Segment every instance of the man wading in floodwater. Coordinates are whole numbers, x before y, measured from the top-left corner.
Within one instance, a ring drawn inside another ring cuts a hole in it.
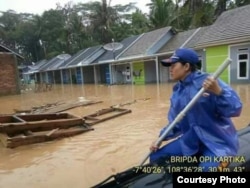
[[[212,78],[209,74],[197,70],[197,66],[199,62],[198,55],[191,49],[182,48],[176,50],[174,54],[168,59],[162,60],[162,66],[169,66],[170,73],[173,80],[177,81],[173,88],[173,93],[171,97],[171,105],[168,114],[168,122],[170,124],[192,99],[203,86],[206,91],[203,95],[181,120],[164,139],[165,140],[173,138],[178,138],[168,144],[160,148],[154,142],[150,148],[151,152],[150,159],[151,164],[159,159],[174,156],[202,156],[214,158],[220,156],[236,156],[239,146],[237,133],[235,127],[230,118],[240,116],[242,108],[242,104],[240,99],[236,92],[227,84],[221,80]],[[210,171],[211,168],[220,166],[220,162],[211,160],[212,161],[203,162],[199,164],[203,171]],[[161,130],[160,135],[161,136],[166,128],[166,127]]]

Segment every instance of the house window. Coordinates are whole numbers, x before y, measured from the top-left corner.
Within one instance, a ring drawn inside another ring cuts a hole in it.
[[[205,70],[203,63],[203,60],[201,56],[199,56],[199,63],[197,64],[197,68],[202,71],[206,71]]]
[[[249,54],[247,53],[241,53],[243,54],[238,54],[238,58],[237,73],[237,78],[240,79],[248,79],[249,75],[248,76],[249,58]]]

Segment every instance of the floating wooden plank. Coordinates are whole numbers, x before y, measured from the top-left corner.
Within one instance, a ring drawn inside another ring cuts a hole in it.
[[[141,100],[145,101],[151,99],[149,98],[143,98],[141,99],[137,99],[127,102],[114,105],[110,106],[113,108],[118,108],[122,107],[126,105],[130,105],[135,103]]]
[[[20,118],[16,118],[16,116],[10,115],[3,115],[1,116],[0,117],[0,121],[1,125],[3,123],[15,123],[26,122],[23,120],[18,119]]]
[[[110,108],[100,110],[94,113],[83,117],[83,120],[84,118],[86,124],[90,125],[90,126],[107,120],[112,119],[119,116],[129,113],[131,113],[131,110],[127,109],[117,108],[110,107]]]
[[[74,101],[76,102],[63,103],[65,104],[58,105],[55,107],[47,109],[38,110],[34,112],[34,114],[45,113],[56,113],[61,112],[74,108],[82,106],[86,106],[95,104],[103,102],[104,101]]]
[[[54,108],[59,105],[63,104],[65,102],[57,101],[59,102],[49,103],[48,103],[44,105],[39,106],[35,106],[30,109],[13,109],[16,115],[17,114],[32,114],[38,111],[42,111],[41,110]]]
[[[103,102],[104,101],[99,101],[81,100],[77,100],[75,101],[61,102],[51,103],[39,106],[33,107],[31,108],[33,109],[13,109],[15,112],[15,114],[40,114],[47,113],[45,114],[53,113],[57,113],[61,112],[74,108],[82,106],[86,106],[96,104]]]
[[[64,112],[62,113],[55,113],[39,114],[33,114],[17,115],[17,117],[18,117],[26,122],[34,121],[51,120],[55,120],[64,119],[69,120],[67,119],[72,119],[79,118],[77,119],[81,118],[70,113],[66,113]]]
[[[13,138],[7,137],[5,136],[3,143],[4,143],[5,147],[10,148],[15,148],[22,145],[26,145],[31,144],[44,142],[51,141],[57,139],[68,137],[80,134],[91,130],[94,130],[84,126],[74,126],[76,127],[71,127],[67,129],[57,129],[51,134],[45,132],[36,132],[31,135],[27,136],[11,137]]]
[[[46,134],[46,136],[50,136],[54,133],[60,129],[58,128],[51,130],[50,132]]]
[[[33,114],[21,115],[15,116],[24,121],[14,122],[8,122],[4,121],[2,124],[1,118],[3,117],[0,117],[0,132],[3,132],[10,135],[18,134],[26,130],[35,131],[44,131],[53,129],[58,128],[67,128],[72,127],[78,125],[84,124],[84,120],[82,118],[71,115],[73,114],[65,113],[57,113],[59,114],[53,113],[55,114],[39,114],[37,115]]]

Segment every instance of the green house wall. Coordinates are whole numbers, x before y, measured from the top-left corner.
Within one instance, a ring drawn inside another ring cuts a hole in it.
[[[206,48],[206,72],[210,73],[214,73],[217,69],[225,60],[229,55],[227,54],[229,54],[228,50],[228,46],[226,45],[222,45],[224,46],[219,46]],[[220,80],[221,79],[226,82],[229,83],[229,68],[228,68],[224,70],[220,76]]]
[[[137,85],[141,85],[145,84],[145,76],[144,72],[145,72],[144,66],[144,62],[142,61],[136,61],[138,62],[133,62],[133,83]]]

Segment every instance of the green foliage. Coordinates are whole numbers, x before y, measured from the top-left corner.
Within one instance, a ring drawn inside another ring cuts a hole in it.
[[[19,14],[12,10],[0,13],[0,43],[5,45],[10,48],[16,50],[24,56],[28,62],[35,62],[45,58],[49,59],[61,53],[67,53],[72,55],[84,48],[101,44],[109,43],[113,40],[120,41],[125,38],[147,32],[151,30],[167,26],[171,26],[178,31],[182,31],[212,24],[215,20],[223,11],[237,7],[250,4],[250,0],[157,0],[152,0],[148,5],[150,9],[149,15],[142,13],[140,9],[135,6],[135,3],[129,3],[125,5],[120,5],[110,6],[110,1],[103,0],[101,1],[91,1],[87,3],[80,3],[76,4],[68,3],[62,6],[58,4],[57,8],[46,11],[41,15],[35,15],[27,13],[21,13]]]
[[[176,15],[175,6],[172,0],[151,0],[152,2],[152,4],[150,6],[150,19],[154,28],[159,28],[172,25],[172,24],[175,19]]]

